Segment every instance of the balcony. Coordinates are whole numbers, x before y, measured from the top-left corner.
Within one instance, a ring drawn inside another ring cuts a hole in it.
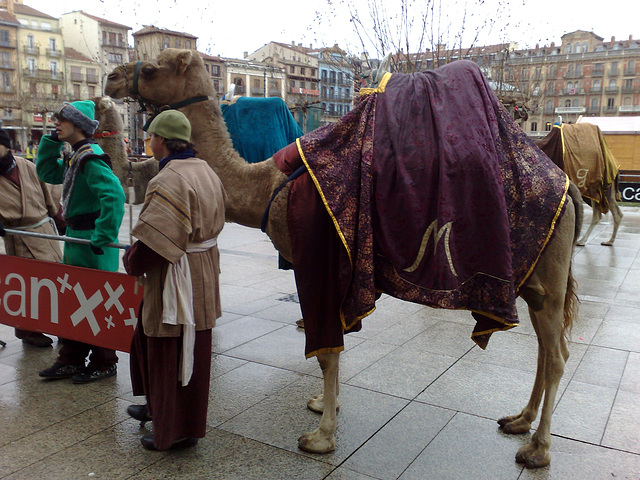
[[[54,72],[50,70],[40,69],[31,69],[27,68],[23,70],[23,76],[29,79],[44,82],[62,84],[64,79],[64,76],[62,72]]]
[[[590,106],[591,107],[587,107],[586,113],[592,115],[600,115],[600,112],[601,110],[599,106],[598,107]]]
[[[573,96],[576,95],[584,95],[585,93],[585,89],[583,88],[580,88],[576,89],[568,89],[565,91],[565,95]]]
[[[106,47],[111,47],[122,48],[124,49],[128,48],[128,44],[125,42],[114,41],[110,41],[106,40],[108,41],[103,41],[101,42],[101,46]],[[164,48],[168,48],[168,45],[165,45]]]
[[[70,80],[73,82],[82,82],[84,79],[84,75],[81,73],[75,72],[71,72],[70,75]]]
[[[87,83],[91,84],[95,84],[99,83],[99,79],[98,75],[94,74],[91,74],[87,73],[86,75],[86,79]]]
[[[0,40],[0,47],[7,48],[16,48],[16,45],[14,41],[10,40]]]
[[[598,69],[594,69],[593,71],[592,69],[591,76],[594,77],[600,77],[604,75],[604,70]]]
[[[603,114],[607,114],[609,115],[616,114],[618,110],[618,108],[614,106],[607,106],[603,108]]]
[[[622,93],[630,93],[632,94],[637,92],[638,88],[636,86],[630,85],[632,86],[626,86],[626,85],[622,87]]]
[[[555,113],[558,114],[581,114],[585,113],[586,109],[583,105],[582,107],[556,107],[555,109]]]
[[[4,85],[0,86],[0,93],[6,94],[10,94],[15,92],[15,88],[11,85]]]
[[[609,86],[605,88],[605,92],[609,94],[618,94],[620,91],[620,87],[614,86]]]
[[[40,53],[40,47],[32,45],[33,46],[25,45],[24,44],[23,49],[24,54],[31,55],[39,55]]]
[[[585,75],[581,72],[566,72],[564,76],[565,79],[572,79],[581,78]]]
[[[627,105],[623,106],[619,106],[619,112],[622,113],[636,113],[640,112],[640,105]]]
[[[590,88],[589,93],[601,93],[602,91],[602,87],[600,86],[594,86]]]
[[[3,63],[1,64],[0,65],[0,70],[15,70],[15,66],[11,64],[7,63]]]
[[[545,107],[543,110],[543,114],[546,115],[553,115],[555,112],[555,108],[553,107]]]
[[[608,76],[619,76],[620,74],[620,70],[618,69],[610,69],[608,72]]]
[[[48,49],[50,48],[46,49],[46,55],[50,57],[54,57],[57,58],[61,57],[62,54],[60,50],[54,49]]]

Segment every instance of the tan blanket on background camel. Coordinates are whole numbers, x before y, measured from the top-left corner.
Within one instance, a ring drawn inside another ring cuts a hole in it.
[[[588,198],[598,205],[603,214],[608,213],[610,206],[605,193],[608,187],[614,183],[619,171],[619,166],[608,146],[600,129],[597,125],[586,123],[555,125],[550,135],[536,143],[551,159],[567,173],[569,177],[578,187],[583,197]],[[561,154],[563,158],[558,158]]]

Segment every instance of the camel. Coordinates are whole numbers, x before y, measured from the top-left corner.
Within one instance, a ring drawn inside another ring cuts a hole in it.
[[[226,220],[258,229],[272,194],[287,178],[277,167],[273,158],[254,164],[246,163],[234,149],[209,77],[199,56],[189,50],[164,49],[155,61],[133,62],[117,67],[108,76],[104,93],[116,99],[128,96],[156,107],[168,106],[179,109],[191,120],[192,138],[202,157],[220,177],[227,191]],[[577,306],[576,285],[570,271],[573,246],[579,232],[582,213],[579,192],[571,184],[564,213],[557,221],[555,232],[520,292],[521,296],[528,304],[530,317],[538,338],[539,349],[536,377],[528,404],[518,414],[501,418],[498,422],[504,433],[521,434],[529,431],[542,401],[542,411],[539,426],[527,444],[520,447],[515,460],[529,468],[543,467],[550,462],[550,423],[558,386],[569,354],[566,337],[571,327]],[[337,409],[339,353],[320,353],[316,356],[323,373],[323,392],[307,401],[307,407],[322,414],[318,428],[301,436],[298,441],[299,449],[315,453],[326,453],[335,449],[336,414]],[[292,261],[292,251],[287,222],[287,207],[289,186],[285,186],[275,196],[271,205],[266,232],[276,248],[286,258]]]
[[[571,180],[578,186],[584,201],[592,207],[592,220],[586,232],[577,242],[577,246],[584,246],[595,227],[604,215],[611,211],[613,222],[613,231],[609,240],[600,243],[604,246],[613,246],[623,215],[617,201],[618,166],[609,149],[599,126],[585,122],[576,124],[563,124],[561,116],[558,122],[547,136],[535,142],[552,161],[566,172]]]
[[[128,158],[124,139],[122,118],[116,109],[113,100],[107,97],[95,97],[91,99],[96,106],[95,115],[99,125],[94,137],[100,146],[109,156],[112,162],[113,170],[118,178],[125,193],[126,203],[139,204],[144,202],[146,187],[150,179],[158,173],[158,161],[152,158],[139,162],[131,162]],[[133,183],[134,191],[134,198],[130,198],[129,185],[130,179]]]

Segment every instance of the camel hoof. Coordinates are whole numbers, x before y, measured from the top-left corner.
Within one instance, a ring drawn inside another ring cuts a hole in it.
[[[524,464],[527,469],[540,468],[549,465],[550,461],[550,456],[548,450],[538,446],[537,448],[530,443],[520,448],[516,455],[515,461],[518,463]]]
[[[576,245],[579,246],[585,246],[586,242],[585,242],[581,240],[580,240],[576,242]]]
[[[324,411],[324,401],[323,394],[319,394],[311,398],[307,403],[308,409],[314,412],[322,414]],[[336,411],[338,411],[340,407],[338,399],[336,402]]]
[[[298,440],[298,448],[307,452],[319,454],[323,454],[331,452],[335,450],[335,441],[333,435],[327,436],[322,434],[318,428],[312,432],[303,434]]]
[[[295,322],[297,327],[303,329],[304,329],[304,319],[302,318],[300,319],[299,319]]]
[[[531,428],[531,423],[527,421],[521,417],[505,417],[497,421],[504,433],[509,434],[521,434],[529,432]]]
[[[602,242],[601,245],[606,246],[613,246],[613,242],[611,241],[605,241],[607,242]]]

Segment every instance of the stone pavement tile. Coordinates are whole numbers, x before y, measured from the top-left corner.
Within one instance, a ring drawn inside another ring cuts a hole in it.
[[[417,401],[474,415],[490,418],[496,420],[505,416],[519,413],[528,402],[535,377],[534,373],[514,369],[507,366],[500,366],[462,359],[450,368],[417,397]]]
[[[225,354],[232,357],[282,368],[302,373],[309,373],[317,369],[318,361],[314,358],[306,359],[304,354],[305,340],[304,332],[293,325],[276,324],[281,327],[229,350],[225,350]]]
[[[15,472],[68,448],[81,442],[111,426],[129,419],[126,410],[129,402],[119,399],[111,399],[105,403],[92,408],[50,426],[37,431],[0,447],[0,471],[3,475]],[[35,412],[38,416],[42,412]],[[47,476],[41,478],[51,478]]]
[[[605,318],[610,308],[610,304],[597,301],[592,301],[584,299],[580,294],[580,304],[578,310],[578,317],[574,320],[570,335],[571,342],[590,344]]]
[[[551,427],[552,434],[599,445],[605,430],[616,394],[616,389],[602,386],[589,384],[575,381],[571,381],[559,401],[554,412]]]
[[[412,402],[400,412],[344,462],[343,466],[355,471],[385,480],[393,480],[399,477],[403,472],[451,419],[455,415],[453,411]]]
[[[207,420],[208,425],[217,426],[244,411],[270,395],[276,394],[279,390],[301,379],[301,374],[256,363],[246,363],[246,364],[220,376],[211,379]]]
[[[633,352],[640,353],[640,323],[632,323],[627,321],[613,320],[605,320],[595,336],[592,343],[599,346],[625,350]]]
[[[215,352],[212,356],[211,373],[211,378],[214,378],[218,376],[223,375],[239,367],[248,363],[247,361],[226,356],[222,354],[215,354]]]
[[[332,472],[325,480],[381,480],[377,477],[373,477],[356,472],[345,467],[341,466]]]
[[[514,480],[518,479],[523,467],[515,462],[515,453],[528,439],[530,435],[507,435],[499,431],[498,426],[493,420],[457,413],[454,417],[398,479],[403,480],[423,480],[427,479],[450,480]]]
[[[281,323],[250,316],[246,316],[216,327],[212,331],[212,350],[216,353],[222,353],[283,327]]]
[[[82,388],[88,385],[73,385],[69,379],[56,381],[45,381],[37,377],[29,377],[0,386],[0,417],[2,421],[2,435],[0,435],[0,445],[20,439],[28,435],[58,423],[104,403],[107,398],[100,390]],[[112,377],[102,381],[112,383],[116,380]]]
[[[640,354],[636,353],[630,353],[625,368],[619,389],[628,392],[640,394]]]
[[[580,299],[586,299],[592,301],[611,303],[616,297],[620,283],[617,283],[606,280],[587,278],[589,277],[576,277],[578,282],[578,294]]]
[[[357,335],[361,335],[367,333],[366,337],[382,342],[393,344],[398,346],[402,345],[427,329],[439,321],[437,317],[426,315],[435,310],[426,308],[411,315],[399,315],[393,320],[387,320],[391,317],[387,313],[381,322],[378,316],[373,331],[370,327],[373,322],[368,322],[365,318],[363,325],[363,332],[358,332]]]
[[[618,391],[602,441],[602,445],[633,453],[640,454],[640,412],[637,407],[640,405],[640,393],[635,393],[624,391]]]
[[[187,480],[258,480],[285,479],[298,480],[322,480],[336,467],[316,459],[300,455],[218,429],[213,429],[193,448],[172,452],[127,479],[132,480],[182,479]]]
[[[621,267],[606,267],[595,265],[591,262],[585,263],[574,263],[572,266],[572,275],[579,281],[578,285],[580,288],[580,280],[585,279],[608,281],[614,284],[621,285],[628,273],[628,265]]]
[[[216,320],[216,327],[223,325],[230,322],[238,319],[244,317],[244,315],[236,314],[228,312],[223,311],[222,316],[217,319]]]
[[[284,292],[275,293],[268,291],[245,287],[233,287],[225,286],[221,288],[221,302],[223,311],[243,315],[252,315],[265,309],[273,307],[277,300],[290,293]],[[295,322],[294,318],[291,323]]]
[[[20,470],[4,478],[11,480],[34,480],[38,479],[57,480],[79,479],[81,478],[119,480],[129,479],[132,475],[146,468],[168,454],[161,452],[146,452],[139,442],[140,433],[131,433],[132,427],[131,422],[124,422],[107,428],[88,438],[80,438],[78,442],[58,451],[35,463],[27,465]]]
[[[456,361],[456,357],[441,355],[423,351],[414,347],[409,347],[405,345],[398,348],[350,379],[348,384],[407,399],[412,399],[426,388]]]
[[[345,385],[340,386],[340,409],[337,416],[336,450],[330,454],[318,455],[298,451],[297,440],[301,434],[315,430],[320,420],[320,415],[310,411],[306,406],[307,400],[321,389],[321,379],[306,376],[302,381],[292,384],[221,425],[218,428],[293,452],[297,452],[315,459],[335,465],[339,465],[407,405],[408,401],[368,390]]]
[[[291,294],[282,294],[277,296],[272,306],[253,313],[252,315],[256,317],[271,320],[278,322],[285,323],[290,325],[295,323],[298,319],[302,318],[299,302],[290,300],[293,298]]]
[[[612,320],[632,323],[640,326],[640,314],[637,307],[632,306],[616,305],[611,305],[610,309],[609,309],[605,318],[606,321],[612,321]]]
[[[355,376],[382,358],[394,351],[398,347],[392,344],[374,340],[365,340],[342,353],[341,352],[339,376],[341,382],[347,382]],[[345,339],[350,338],[347,335]]]
[[[474,328],[469,325],[453,322],[445,321],[441,321],[428,328],[404,344],[407,347],[426,352],[456,357],[461,357],[474,347],[475,343],[471,339],[471,334]]]
[[[593,346],[589,346],[572,378],[573,382],[574,381],[618,389],[629,354],[625,351]]]
[[[529,470],[525,469],[518,480],[637,480],[640,476],[640,456],[603,447],[560,437],[553,436],[550,450],[551,462],[549,466],[539,469]]]

